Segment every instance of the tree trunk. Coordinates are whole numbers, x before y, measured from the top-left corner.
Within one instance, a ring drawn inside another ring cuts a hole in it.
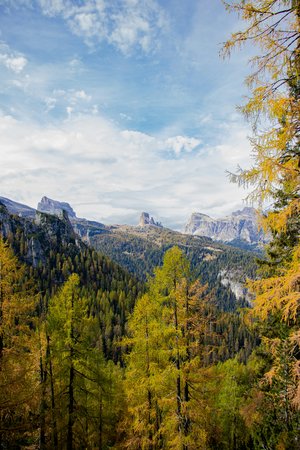
[[[47,371],[46,367],[44,368],[42,353],[42,349],[40,349],[40,378],[41,390],[40,413],[40,429],[39,446],[40,450],[44,450],[46,447],[46,411],[47,407],[46,396],[46,387],[47,375]]]
[[[174,322],[176,334],[176,366],[178,373],[176,383],[177,408],[178,426],[178,430],[180,433],[182,428],[181,407],[181,387],[180,366],[180,357],[178,339],[178,321],[177,306],[177,302],[175,298],[174,303]]]
[[[49,363],[50,386],[51,394],[51,401],[52,423],[52,430],[53,446],[54,450],[58,450],[58,436],[56,419],[55,412],[55,399],[54,384],[53,371],[51,355],[50,344],[50,339],[48,335],[47,336],[47,346],[46,355],[47,363]]]
[[[68,416],[68,421],[67,442],[67,450],[73,450],[73,436],[74,414],[74,372],[73,359],[71,359],[71,362],[69,374],[69,395]],[[73,348],[71,348],[70,353],[70,357],[73,358]]]
[[[73,450],[73,436],[74,414],[74,378],[75,374],[74,367],[74,346],[73,348],[74,340],[74,331],[73,316],[71,319],[70,342],[71,342],[69,355],[70,359],[69,382],[69,394],[68,417],[67,440],[67,450]],[[72,313],[74,308],[74,297],[72,294],[71,307]]]
[[[149,447],[148,445],[149,450],[152,450],[153,446],[153,442],[152,423],[151,417],[152,403],[152,394],[149,388],[148,389],[147,395],[148,397],[148,421],[149,431],[148,435],[149,443]],[[148,317],[146,314],[146,372],[148,380],[149,380],[150,376],[150,364],[149,345],[149,332],[148,321]]]
[[[103,445],[103,403],[101,389],[100,390],[100,394],[99,411],[99,450],[101,450]]]

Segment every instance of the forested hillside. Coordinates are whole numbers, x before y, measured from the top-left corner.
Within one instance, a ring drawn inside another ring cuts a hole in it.
[[[83,244],[70,226],[67,215],[61,218],[41,213],[33,220],[9,214],[5,207],[1,206],[0,230],[2,235],[1,248],[1,365],[2,387],[1,400],[1,441],[3,448],[17,448],[33,445],[42,448],[107,448],[111,446],[122,448],[132,445],[129,430],[136,420],[133,415],[130,428],[126,411],[132,408],[128,389],[140,390],[139,380],[126,382],[132,375],[133,341],[136,330],[131,324],[135,317],[130,316],[139,297],[146,313],[145,298],[156,298],[154,291],[163,281],[155,280],[164,268],[154,270],[155,276],[146,287],[109,259]],[[235,356],[245,363],[259,341],[257,334],[249,330],[233,296],[231,305],[223,305],[217,286],[212,289],[199,283],[197,274],[189,269],[190,263],[181,250],[169,243],[167,257],[172,271],[178,272],[176,284],[186,283],[187,295],[191,295],[193,302],[200,302],[193,312],[193,321],[199,322],[199,340],[191,330],[191,346],[199,348],[194,356],[201,359],[200,366],[204,369]],[[155,316],[158,321],[152,325],[160,330],[165,312],[158,309]],[[156,342],[158,353],[160,345],[167,345],[166,335],[161,335]],[[163,365],[169,359],[172,367],[172,350],[168,357],[162,346]],[[160,428],[161,441],[166,441]],[[153,260],[148,264],[153,272]],[[142,323],[147,316],[138,318]],[[181,264],[186,268],[181,274]],[[176,333],[183,330],[181,324]],[[161,420],[164,416],[162,407]]]
[[[165,252],[174,245],[179,246],[190,261],[194,275],[200,279],[202,283],[208,283],[210,288],[217,291],[216,297],[220,308],[227,310],[234,310],[238,304],[246,304],[246,290],[242,288],[247,277],[253,278],[256,270],[256,259],[258,255],[214,242],[210,238],[194,236],[190,236],[164,228],[147,225],[141,228],[125,226],[117,227],[111,227],[104,233],[93,236],[90,240],[90,245],[101,252],[107,255],[141,280],[146,281],[148,277],[153,275],[154,268],[162,264]]]
[[[25,263],[24,283],[30,280],[35,287],[35,291],[38,296],[38,302],[35,308],[39,316],[45,314],[48,308],[49,300],[74,272],[79,275],[81,291],[89,300],[89,309],[92,316],[97,314],[102,337],[102,344],[105,356],[117,361],[120,356],[120,349],[114,345],[114,341],[119,339],[123,335],[128,315],[132,310],[138,294],[143,292],[143,283],[139,282],[119,266],[115,264],[107,257],[86,246],[74,232],[66,214],[62,220],[57,217],[42,213],[38,214],[38,220],[34,221],[9,214],[4,205],[0,207],[0,232],[20,260]]]

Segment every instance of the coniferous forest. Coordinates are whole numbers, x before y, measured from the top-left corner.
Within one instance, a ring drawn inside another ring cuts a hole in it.
[[[40,213],[38,227],[29,220],[9,214],[4,205],[0,207],[0,449],[78,450],[82,449],[175,450],[300,450],[300,210],[300,0],[240,0],[224,2],[228,11],[238,13],[242,30],[234,32],[223,47],[222,56],[227,58],[235,48],[256,44],[257,51],[247,82],[250,94],[241,111],[254,128],[252,136],[253,166],[229,175],[237,185],[253,187],[249,198],[260,208],[262,227],[272,236],[263,253],[254,256],[240,250],[225,250],[213,267],[202,253],[181,242],[167,242],[162,252],[147,247],[142,265],[129,258],[124,252],[108,240],[102,246],[102,254],[79,239],[65,215],[61,218]],[[244,283],[252,299],[239,301],[216,279],[222,263],[230,268],[238,258],[248,278]],[[137,248],[142,242],[130,237],[131,248]],[[266,199],[273,204],[267,212],[263,212]]]

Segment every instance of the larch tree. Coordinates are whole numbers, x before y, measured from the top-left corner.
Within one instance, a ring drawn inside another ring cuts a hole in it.
[[[202,356],[202,335],[206,327],[203,323],[208,320],[201,305],[205,289],[197,282],[191,284],[189,263],[181,250],[176,246],[166,252],[162,267],[156,269],[154,278],[149,281],[149,292],[138,301],[129,322],[130,339],[124,341],[132,347],[127,360],[126,377],[126,391],[128,400],[129,424],[131,431],[127,440],[129,448],[159,449],[164,448],[188,450],[206,448],[206,435],[203,417],[203,404],[198,390]]]
[[[125,391],[127,399],[127,415],[124,422],[127,438],[126,446],[131,449],[137,449],[141,448],[151,450],[162,447],[162,436],[161,432],[162,412],[158,402],[163,395],[164,387],[163,371],[168,363],[164,341],[165,328],[162,319],[160,306],[156,298],[146,294],[138,300],[128,323],[129,336],[123,340],[123,344],[128,346],[131,350],[126,359]]]
[[[0,238],[0,447],[7,448],[15,448],[22,439],[24,443],[34,441],[34,432],[37,428],[36,423],[38,415],[38,383],[38,359],[36,355],[37,349],[34,328],[34,311],[36,300],[31,288],[25,284],[25,267],[20,264],[10,248],[4,241]]]
[[[90,319],[87,314],[87,300],[80,296],[78,275],[72,274],[57,295],[51,299],[47,321],[47,329],[50,357],[48,362],[51,366],[52,376],[50,376],[52,401],[52,406],[54,401],[55,411],[52,411],[55,425],[58,430],[58,444],[70,450],[78,447],[78,442],[84,442],[89,433],[84,426],[88,412],[86,403],[85,388],[86,379],[93,379],[85,363],[91,350],[89,346],[89,325]]]
[[[268,394],[265,387],[265,399],[272,394],[272,386],[278,386],[278,398],[284,398],[284,404],[276,419],[278,423],[287,423],[277,433],[277,441],[271,445],[286,445],[279,448],[292,448],[295,443],[295,424],[299,420],[300,398],[300,364],[299,357],[300,339],[299,335],[300,285],[300,145],[300,0],[241,0],[237,1],[224,2],[228,10],[237,12],[246,25],[244,29],[233,34],[223,47],[223,54],[228,56],[233,48],[249,43],[258,45],[258,55],[251,59],[253,71],[246,80],[250,90],[250,97],[241,110],[253,125],[252,145],[254,160],[253,166],[246,170],[239,169],[237,174],[232,175],[232,179],[242,185],[252,185],[254,189],[250,195],[251,201],[257,201],[262,209],[265,201],[273,201],[273,207],[262,219],[263,227],[272,234],[272,240],[258,280],[249,282],[249,286],[256,296],[253,313],[261,321],[264,347],[272,360],[271,367],[264,380],[270,389]],[[289,415],[294,413],[294,420],[281,421],[287,410]],[[282,359],[282,351],[286,352],[286,357]]]

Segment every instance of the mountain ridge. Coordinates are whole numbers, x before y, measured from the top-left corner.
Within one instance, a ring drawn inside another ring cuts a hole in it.
[[[232,245],[240,246],[243,242],[258,248],[262,248],[263,245],[268,242],[268,238],[258,226],[258,219],[256,210],[251,207],[246,207],[241,210],[234,211],[229,215],[223,218],[219,218],[215,219],[203,213],[194,213],[192,214],[183,231],[186,234],[201,236],[207,236],[211,238],[215,241],[220,241],[226,243],[232,243]]]
[[[35,218],[23,219],[28,221],[45,220],[51,222],[51,216],[54,221],[64,220],[73,240],[81,241],[85,244],[106,256],[142,281],[146,281],[148,277],[153,275],[154,268],[162,264],[164,253],[173,246],[179,246],[184,252],[191,262],[193,270],[195,276],[200,278],[203,283],[208,283],[211,288],[217,290],[220,304],[226,309],[233,308],[238,298],[243,302],[245,298],[243,287],[244,280],[253,274],[254,260],[253,253],[243,251],[214,241],[208,237],[187,235],[161,226],[147,225],[143,227],[124,225],[114,225],[108,226],[99,223],[77,218],[75,211],[71,218],[65,209],[60,208],[62,203],[65,207],[65,202],[57,202],[54,208],[48,205],[50,213],[35,211]],[[17,205],[13,205],[15,210]]]

